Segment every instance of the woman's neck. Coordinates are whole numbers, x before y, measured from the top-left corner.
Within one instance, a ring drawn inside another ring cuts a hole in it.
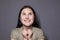
[[[27,30],[32,28],[32,26],[24,26],[23,24],[23,29],[26,29]]]

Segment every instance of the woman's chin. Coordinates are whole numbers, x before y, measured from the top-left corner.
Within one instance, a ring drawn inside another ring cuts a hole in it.
[[[32,26],[30,25],[24,24],[26,25],[23,25],[27,27]]]

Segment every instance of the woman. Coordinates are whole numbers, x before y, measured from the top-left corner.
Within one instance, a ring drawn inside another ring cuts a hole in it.
[[[38,23],[36,15],[34,9],[30,6],[26,5],[22,7],[19,13],[18,19],[18,23],[16,28],[12,30],[11,35],[11,40],[44,40],[44,37],[43,32],[39,26]]]

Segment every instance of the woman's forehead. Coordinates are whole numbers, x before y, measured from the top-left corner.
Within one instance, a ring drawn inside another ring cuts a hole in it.
[[[25,8],[21,11],[24,12],[33,12],[31,8]]]

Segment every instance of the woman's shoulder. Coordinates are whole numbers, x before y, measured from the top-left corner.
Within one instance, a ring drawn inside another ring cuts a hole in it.
[[[13,31],[11,32],[18,32],[22,29],[20,28],[15,28],[11,30]]]
[[[43,30],[41,28],[33,27],[34,30],[38,31]]]
[[[36,32],[41,32],[42,33],[43,32],[41,28],[33,27],[33,30]]]
[[[39,40],[42,39],[44,39],[44,34],[42,29],[40,28],[38,28],[34,27],[33,30],[34,28],[34,32],[37,36]]]
[[[16,28],[12,29],[12,31],[16,31],[20,29],[19,28]]]
[[[11,30],[11,38],[17,38],[19,34],[19,29],[21,28],[15,28]]]

